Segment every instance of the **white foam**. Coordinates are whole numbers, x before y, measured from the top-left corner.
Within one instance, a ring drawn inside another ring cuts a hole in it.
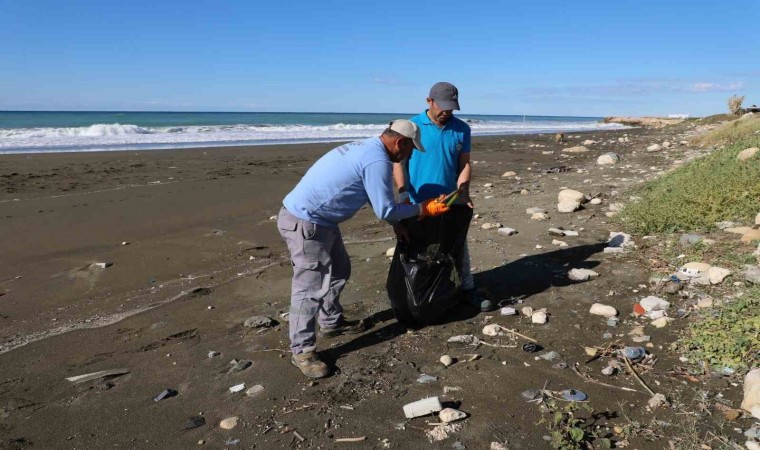
[[[304,125],[269,126],[265,125],[229,125],[150,127],[116,123],[112,124],[96,124],[85,127],[47,128],[22,128],[0,129],[0,153],[49,152],[72,151],[117,150],[124,149],[235,145],[256,145],[261,144],[344,141],[376,136],[388,125],[384,124],[357,125],[340,123],[322,126]],[[518,122],[496,121],[474,121],[470,123],[474,135],[491,135],[569,131],[584,131],[626,128],[618,124],[604,124],[590,120],[571,121],[536,121]]]

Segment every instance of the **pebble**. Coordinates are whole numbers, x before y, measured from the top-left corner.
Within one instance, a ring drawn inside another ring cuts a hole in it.
[[[452,357],[448,355],[442,355],[439,360],[441,364],[442,364],[446,367],[452,366],[454,362]]]
[[[221,353],[217,351],[209,351],[208,354],[208,358],[211,358],[219,356]]]
[[[235,393],[243,391],[245,388],[245,383],[241,383],[233,386],[229,388],[229,390],[231,393]]]
[[[494,228],[501,228],[502,226],[502,224],[498,223],[483,223],[485,224],[481,225],[481,229],[486,230],[488,230]]]
[[[445,408],[439,412],[439,420],[444,423],[448,423],[456,421],[461,420],[467,417],[467,414],[463,412],[453,408]]]
[[[502,227],[497,230],[499,234],[507,236],[511,236],[517,233],[517,230],[507,227]]]
[[[664,311],[670,308],[670,303],[661,298],[653,296],[648,296],[641,300],[639,304],[646,312],[655,311]]]
[[[504,316],[514,315],[518,313],[517,312],[515,308],[509,307],[504,307],[500,309],[500,314]]]
[[[566,242],[554,239],[552,240],[552,244],[561,247],[568,247],[568,245]]]
[[[545,213],[535,213],[531,215],[531,220],[540,221],[549,219],[549,216]]]
[[[438,380],[438,378],[437,377],[425,374],[421,374],[416,381],[422,384],[426,384],[434,382]]]
[[[538,213],[547,213],[547,211],[545,209],[537,207],[531,207],[526,209],[526,214],[532,215]]]
[[[532,314],[531,318],[531,322],[537,324],[544,324],[548,321],[547,313],[542,311],[537,311]]]
[[[589,202],[593,205],[598,205],[602,203],[602,199],[598,198],[594,198]]]
[[[597,315],[609,318],[614,317],[618,315],[618,311],[612,306],[606,305],[599,303],[594,303],[591,307],[589,311],[591,315]]]
[[[580,269],[576,268],[572,269],[568,272],[568,278],[573,281],[585,281],[599,277],[598,273],[588,269]]]
[[[245,321],[244,324],[245,327],[254,328],[261,328],[270,327],[275,325],[275,321],[269,317],[263,316],[252,316]]]
[[[259,395],[264,392],[265,388],[261,385],[254,385],[246,391],[246,396],[251,397],[255,397]]]
[[[219,425],[222,429],[228,430],[232,429],[236,427],[238,423],[238,417],[230,417],[221,421]]]

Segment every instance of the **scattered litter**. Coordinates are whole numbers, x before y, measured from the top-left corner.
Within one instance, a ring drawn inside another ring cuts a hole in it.
[[[646,354],[646,350],[641,347],[632,347],[628,346],[623,348],[622,353],[624,357],[629,359],[632,361],[636,361],[642,359]]]
[[[500,314],[504,316],[507,315],[513,315],[517,314],[517,312],[515,308],[509,307],[508,307],[501,308],[500,313]]]
[[[233,386],[229,388],[229,390],[231,393],[235,393],[243,391],[245,388],[245,383],[241,383]]]
[[[200,416],[195,416],[187,419],[183,428],[184,430],[188,430],[192,429],[197,428],[206,424],[206,421],[204,417]]]
[[[426,431],[426,435],[431,443],[441,441],[447,439],[451,434],[456,432],[460,430],[463,424],[455,423],[450,424],[442,424],[437,426],[430,430]]]
[[[534,353],[540,350],[541,346],[537,344],[532,342],[528,342],[528,343],[523,344],[522,348],[524,352],[530,353]]]
[[[542,390],[538,389],[529,389],[522,392],[521,395],[524,399],[529,400],[535,400],[542,397]]]
[[[586,393],[582,391],[572,389],[568,389],[561,392],[562,398],[568,401],[572,401],[576,402],[585,401],[588,397]]]
[[[419,383],[424,384],[431,383],[437,381],[438,379],[437,377],[425,374],[422,374],[416,381]]]
[[[342,442],[348,443],[365,441],[368,438],[365,436],[360,436],[362,437],[346,438],[339,438],[335,439],[336,444],[337,443]]]
[[[93,380],[105,377],[114,376],[118,376],[130,373],[129,372],[129,369],[124,368],[120,369],[114,369],[95,372],[71,377],[65,379],[76,384]]]
[[[217,351],[209,351],[208,354],[208,358],[212,358],[220,355],[221,353]]]
[[[272,319],[265,316],[252,316],[245,321],[244,324],[245,327],[254,328],[261,328],[272,327],[277,323]]]
[[[252,361],[246,360],[242,361],[240,361],[234,362],[233,366],[229,369],[228,373],[233,373],[240,372],[248,368],[252,365]]]
[[[105,269],[114,265],[113,264],[112,262],[97,262],[92,264],[91,263],[90,267],[95,268]]]
[[[406,418],[410,419],[441,411],[443,408],[438,397],[429,397],[404,405],[403,410]]]
[[[460,420],[467,418],[467,414],[463,412],[453,408],[445,408],[439,412],[439,418],[441,422],[446,423],[454,422]]]
[[[155,397],[154,396],[154,401],[157,402],[177,395],[179,393],[175,390],[171,389],[166,389],[163,391]]]
[[[555,351],[550,351],[538,356],[540,357],[539,358],[549,361],[551,361],[559,357],[560,357],[559,353]]]
[[[225,441],[225,445],[232,445],[234,446],[239,444],[240,443],[240,439],[236,439],[230,438]]]

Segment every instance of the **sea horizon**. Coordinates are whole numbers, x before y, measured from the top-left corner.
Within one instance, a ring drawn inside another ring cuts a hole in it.
[[[264,145],[344,141],[365,138],[377,135],[394,119],[411,117],[420,113],[253,112],[151,111],[0,111],[0,154],[134,150],[252,145]],[[473,136],[595,131],[626,128],[622,125],[601,123],[603,117],[591,116],[519,115],[460,114],[455,115],[470,125]]]

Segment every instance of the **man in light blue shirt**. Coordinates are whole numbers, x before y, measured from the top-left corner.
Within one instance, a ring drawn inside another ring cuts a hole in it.
[[[320,336],[331,337],[343,334],[360,333],[366,329],[364,321],[346,321],[338,298],[350,275],[350,260],[346,251],[338,225],[351,217],[369,201],[378,218],[392,223],[415,216],[433,216],[445,213],[449,209],[444,204],[433,200],[416,204],[396,203],[393,194],[392,164],[408,158],[414,148],[424,152],[420,139],[419,127],[409,120],[394,120],[381,136],[343,145],[332,150],[319,159],[307,172],[297,185],[285,198],[277,222],[278,228],[289,249],[293,268],[289,333],[293,355],[291,361],[309,378],[322,378],[331,374],[329,369],[316,352],[315,318],[320,324]]]
[[[469,188],[472,172],[470,160],[471,142],[471,131],[469,125],[453,115],[453,110],[459,110],[458,90],[452,83],[440,82],[433,85],[427,99],[428,109],[410,119],[420,127],[421,143],[425,148],[426,152],[413,154],[405,164],[398,163],[394,164],[394,178],[402,198],[409,198],[412,203],[416,203],[461,189],[462,192],[457,203],[474,209],[474,205],[469,195]],[[492,301],[481,299],[478,295],[471,272],[471,268],[468,245],[465,240],[463,251],[459,258],[460,262],[459,269],[462,280],[462,290],[468,302],[483,311],[491,311],[496,308]]]

